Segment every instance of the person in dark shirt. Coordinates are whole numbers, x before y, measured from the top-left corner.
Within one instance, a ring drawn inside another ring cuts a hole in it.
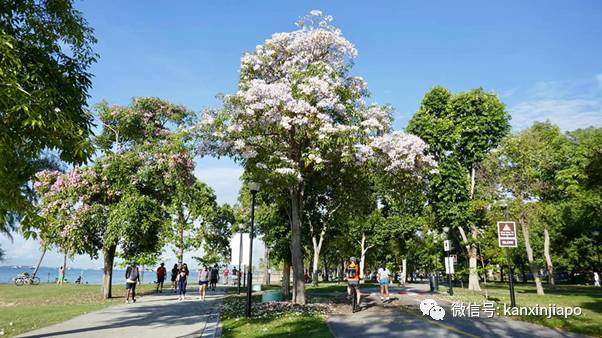
[[[218,279],[219,273],[219,269],[217,264],[216,263],[212,269],[211,268],[211,273],[210,286],[212,291],[215,291],[215,289]]]
[[[177,281],[177,276],[179,272],[178,264],[174,264],[174,266],[171,271],[171,281],[174,294],[175,293],[177,292],[177,286],[176,279]]]

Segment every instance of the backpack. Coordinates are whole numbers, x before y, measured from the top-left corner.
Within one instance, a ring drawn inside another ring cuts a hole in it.
[[[128,275],[127,279],[129,283],[129,281],[135,282],[137,280],[138,276],[138,268],[136,267],[129,267],[128,270]]]
[[[350,264],[347,269],[346,274],[347,278],[350,279],[356,279],[357,277],[357,265],[353,264]]]

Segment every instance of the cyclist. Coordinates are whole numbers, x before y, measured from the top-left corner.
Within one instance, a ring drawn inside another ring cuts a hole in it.
[[[355,290],[355,295],[352,295],[357,299],[356,303],[358,306],[360,302],[360,298],[359,281],[360,280],[359,265],[355,257],[350,257],[350,263],[346,270],[346,275],[348,283],[347,290],[348,295],[351,297],[352,289],[352,285]],[[354,307],[353,311],[354,313],[356,309]]]

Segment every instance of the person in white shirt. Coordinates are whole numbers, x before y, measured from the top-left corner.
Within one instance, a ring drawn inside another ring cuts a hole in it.
[[[600,283],[600,278],[598,272],[594,272],[594,286],[600,287],[601,286]]]
[[[381,301],[386,301],[390,300],[389,293],[389,285],[390,281],[389,274],[390,274],[389,270],[385,267],[378,269],[377,277],[378,283],[379,281],[380,289]]]

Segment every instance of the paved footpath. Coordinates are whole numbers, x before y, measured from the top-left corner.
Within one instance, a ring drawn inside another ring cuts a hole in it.
[[[337,337],[373,337],[377,338],[400,337],[467,337],[472,338],[511,337],[516,338],[527,337],[550,338],[573,337],[582,337],[584,336],[559,331],[526,322],[497,317],[491,318],[463,318],[451,317],[450,304],[437,300],[438,304],[446,310],[446,317],[440,321],[436,321],[427,316],[423,316],[419,308],[420,300],[427,298],[434,298],[418,287],[406,289],[402,291],[398,290],[391,294],[395,300],[385,305],[381,302],[376,289],[370,290],[362,290],[362,310],[353,314],[343,314],[330,316],[327,321],[330,331]]]
[[[198,291],[189,286],[186,301],[178,301],[176,294],[170,292],[139,297],[136,303],[113,306],[102,310],[86,314],[61,323],[26,333],[17,337],[67,337],[72,338],[76,337],[91,338],[101,337],[120,338],[133,338],[138,337],[151,338],[176,337],[180,338],[197,337],[209,338],[219,336],[219,307],[223,298],[223,291],[208,292],[205,302],[198,300]]]

